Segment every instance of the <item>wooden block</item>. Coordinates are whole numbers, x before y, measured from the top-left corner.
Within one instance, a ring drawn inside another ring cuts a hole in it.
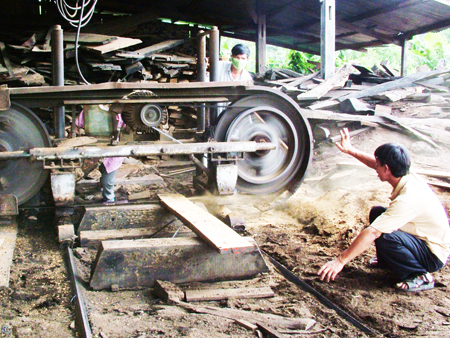
[[[62,225],[59,225],[58,228],[58,238],[59,242],[62,242],[68,240],[72,240],[75,238],[75,234],[74,225],[72,224],[66,224]]]
[[[148,198],[150,198],[152,194],[149,190],[146,190],[141,192],[135,193],[134,193],[128,196],[128,200],[131,201]]]
[[[260,252],[254,244],[253,251],[241,252],[237,254],[230,251],[222,255],[198,238],[163,238],[155,239],[124,240],[114,240],[101,242],[93,268],[90,283],[91,288],[95,290],[110,289],[112,285],[116,284],[121,288],[153,287],[156,280],[163,280],[178,283],[216,281],[244,279],[253,277],[259,273],[269,271]],[[246,241],[252,241],[252,238],[245,238]]]
[[[270,287],[261,287],[259,288],[249,288],[227,289],[208,289],[194,290],[190,289],[185,292],[187,302],[198,301],[203,301],[222,300],[232,298],[240,299],[263,298],[273,297],[274,293]]]
[[[160,298],[165,302],[169,304],[174,303],[178,303],[181,299],[181,301],[184,300],[184,294],[183,292],[176,284],[166,281],[157,280],[155,283],[154,290],[153,290],[155,295]]]
[[[153,203],[138,205],[116,205],[109,207],[100,206],[96,207],[85,207],[83,217],[78,228],[78,235],[81,231],[92,230],[113,230],[149,227],[152,223],[157,228],[173,220],[173,215],[167,210],[159,204]],[[183,225],[181,222],[177,220],[172,224],[175,226]]]
[[[187,226],[212,247],[221,253],[233,252],[235,253],[254,250],[254,245],[250,243],[221,221],[212,215],[200,208],[183,196],[178,194],[158,194],[159,197],[164,205],[182,221]]]

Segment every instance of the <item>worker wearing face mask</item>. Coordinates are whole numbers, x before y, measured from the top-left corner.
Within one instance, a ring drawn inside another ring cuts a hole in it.
[[[248,63],[250,54],[249,48],[245,45],[241,44],[236,44],[232,49],[232,56],[231,61],[221,61],[219,71],[219,81],[253,81],[252,77],[248,71],[245,68]]]

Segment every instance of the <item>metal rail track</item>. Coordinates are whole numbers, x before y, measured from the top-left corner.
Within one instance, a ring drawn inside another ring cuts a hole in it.
[[[341,317],[346,320],[364,333],[369,334],[375,336],[379,334],[365,325],[348,313],[340,308],[325,296],[318,291],[293,273],[282,264],[280,263],[263,250],[260,250],[268,257],[270,261],[285,278],[289,281],[295,284],[304,291],[309,293],[316,297],[317,300],[327,307],[335,311]]]
[[[75,304],[75,310],[76,318],[75,320],[79,337],[84,338],[92,338],[92,333],[88,318],[84,297],[82,291],[82,287],[80,283],[76,268],[75,261],[72,249],[68,243],[66,243],[65,252],[65,257],[67,268],[69,275],[71,283],[72,294],[73,294],[72,300]]]

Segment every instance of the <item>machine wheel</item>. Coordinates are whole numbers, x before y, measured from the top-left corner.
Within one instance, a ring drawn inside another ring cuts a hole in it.
[[[252,194],[266,194],[286,190],[295,191],[301,182],[310,160],[312,149],[312,138],[308,123],[299,112],[295,106],[278,97],[260,94],[246,97],[230,106],[221,116],[216,128],[215,137],[216,141],[225,141],[229,142],[240,141],[275,142],[277,146],[275,150],[252,153],[246,153],[243,160],[238,161],[238,171],[237,190]]]
[[[12,103],[10,108],[5,111],[0,111],[0,151],[3,152],[21,151],[39,147],[50,147],[51,144],[48,133],[45,127],[37,116],[27,108],[16,103]],[[0,193],[15,195],[18,199],[19,204],[24,203],[38,192],[45,182],[48,176],[48,171],[43,169],[42,161],[34,162],[27,159],[13,159],[11,160],[0,161]]]

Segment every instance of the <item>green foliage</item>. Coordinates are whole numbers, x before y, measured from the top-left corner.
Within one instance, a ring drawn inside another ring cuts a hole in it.
[[[417,67],[421,65],[426,65],[433,69],[437,66],[439,60],[444,59],[450,60],[450,28],[439,32],[432,32],[413,37],[408,43],[407,58],[408,67],[407,72],[410,74],[415,72]],[[379,65],[384,60],[388,61],[389,67],[398,71],[401,69],[401,47],[394,45],[385,45],[379,47],[367,48],[367,52],[362,52],[351,50],[344,50],[336,52],[336,66],[341,66],[350,63],[361,65],[370,68],[375,65]]]
[[[434,33],[428,33],[420,36],[416,36],[412,39],[410,43],[411,47],[410,51],[411,55],[411,61],[416,64],[421,65],[428,65],[430,69],[434,69],[437,65],[438,61],[446,56],[445,54],[444,43],[448,49],[450,42],[448,34],[446,40],[444,34]]]
[[[288,65],[290,69],[302,74],[306,74],[312,72],[316,68],[315,64],[309,62],[312,61],[320,61],[320,57],[310,54],[298,51],[291,50],[288,55],[289,59]]]

